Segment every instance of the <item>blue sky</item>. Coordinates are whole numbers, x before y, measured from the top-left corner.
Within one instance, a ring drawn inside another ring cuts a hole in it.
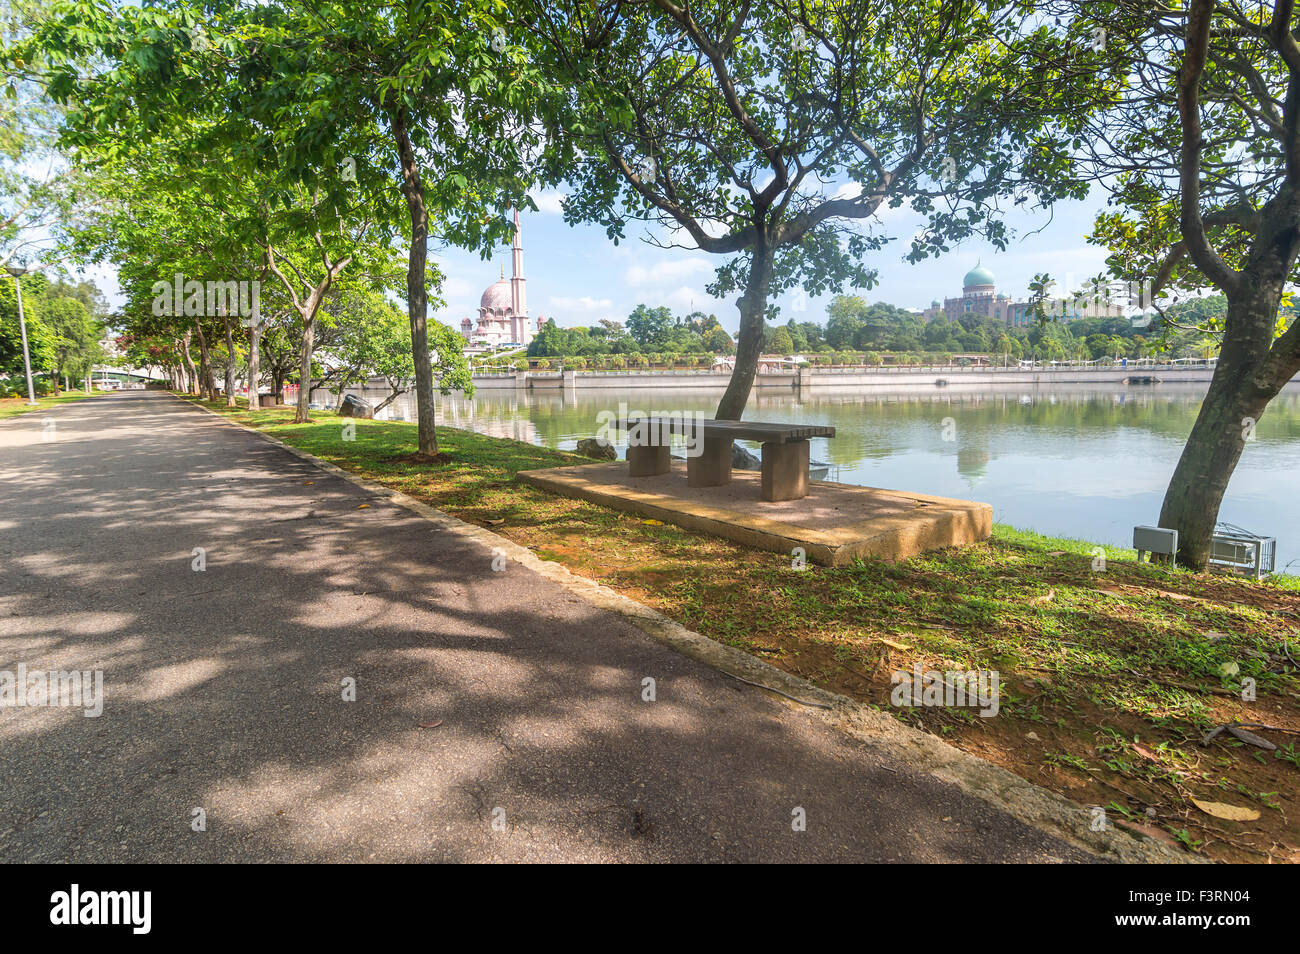
[[[591,325],[603,317],[623,321],[637,304],[666,305],[677,314],[696,309],[717,314],[724,327],[734,333],[740,320],[734,301],[713,299],[704,291],[722,257],[687,248],[661,249],[642,241],[647,225],[628,225],[628,239],[615,247],[599,226],[566,226],[560,210],[560,191],[547,191],[534,196],[540,211],[521,214],[529,314],[555,318],[560,326]],[[913,265],[902,260],[910,236],[925,223],[908,209],[890,210],[881,224],[898,240],[872,256],[868,263],[879,270],[879,284],[862,295],[867,299],[912,308],[925,308],[932,299],[960,294],[962,276],[979,260],[993,271],[999,291],[1022,298],[1034,274],[1047,271],[1062,285],[1071,276],[1073,286],[1104,270],[1105,250],[1084,240],[1104,199],[1097,195],[1087,201],[1058,204],[1051,212],[1018,210],[1006,219],[1015,234],[1005,253],[988,244],[972,240],[945,256]],[[505,245],[488,261],[457,250],[430,250],[447,277],[442,291],[448,305],[435,313],[436,318],[457,328],[462,317],[476,317],[479,297],[499,276],[502,265],[510,276],[510,248]],[[780,296],[781,318],[825,322],[829,298],[807,299],[805,309],[797,312],[793,292]],[[673,240],[689,245],[689,238],[681,234]]]

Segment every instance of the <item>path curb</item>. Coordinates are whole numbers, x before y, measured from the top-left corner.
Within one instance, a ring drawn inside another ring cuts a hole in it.
[[[1098,856],[1101,860],[1125,863],[1209,863],[1204,859],[1108,821],[1104,831],[1091,831],[1091,810],[904,723],[882,711],[824,689],[737,649],[696,633],[651,608],[553,562],[540,559],[532,551],[489,530],[451,516],[404,493],[352,473],[202,405],[177,397],[183,404],[199,409],[228,425],[256,435],[327,472],[413,512],[441,528],[492,549],[498,548],[507,556],[602,609],[619,614],[654,639],[688,657],[748,683],[775,692],[793,704],[816,707],[827,724],[899,759],[916,771],[926,773],[988,803],[1019,820]]]

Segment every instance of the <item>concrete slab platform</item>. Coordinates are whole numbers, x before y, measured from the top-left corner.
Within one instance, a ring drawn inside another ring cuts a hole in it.
[[[809,482],[809,496],[796,500],[770,502],[760,499],[761,479],[759,472],[733,471],[730,485],[711,487],[688,487],[686,465],[675,460],[669,473],[633,478],[625,461],[519,472],[520,481],[547,491],[720,536],[753,547],[785,553],[802,546],[809,561],[828,566],[847,565],[857,558],[871,556],[898,561],[941,547],[974,543],[989,538],[992,527],[992,507],[988,504],[907,492],[824,482]]]

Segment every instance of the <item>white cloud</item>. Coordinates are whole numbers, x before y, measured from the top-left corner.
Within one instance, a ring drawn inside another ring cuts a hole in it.
[[[586,296],[576,298],[561,296],[552,296],[548,299],[552,309],[559,311],[561,318],[584,316],[591,316],[604,317],[613,305],[613,300],[606,298],[598,299]]]
[[[529,196],[537,206],[539,213],[548,214],[559,214],[563,212],[562,202],[568,194],[558,189],[548,189],[530,192]]]
[[[665,259],[647,267],[640,265],[634,265],[628,268],[625,273],[626,282],[633,286],[643,286],[684,280],[692,276],[713,272],[713,264],[707,259],[698,257]]]
[[[677,313],[684,313],[694,310],[701,310],[707,312],[716,310],[719,302],[699,289],[683,285],[659,299],[654,303],[665,305]]]

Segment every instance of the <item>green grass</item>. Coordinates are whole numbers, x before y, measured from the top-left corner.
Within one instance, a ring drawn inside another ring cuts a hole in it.
[[[106,392],[97,390],[88,395],[83,391],[66,391],[56,397],[52,396],[38,398],[35,406],[28,404],[26,396],[15,398],[0,398],[0,420],[65,404]]]
[[[232,410],[209,406],[348,470],[369,477],[532,548],[534,552],[641,600],[692,629],[909,721],[1079,800],[1126,805],[1137,816],[1156,809],[1156,824],[1173,840],[1221,858],[1254,860],[1300,846],[1300,835],[1287,819],[1300,813],[1293,801],[1299,776],[1294,747],[1266,753],[1230,740],[1202,749],[1198,740],[1208,729],[1234,719],[1300,728],[1300,678],[1288,659],[1300,619],[1297,580],[1288,576],[1262,582],[1138,563],[1132,550],[1103,546],[1084,541],[1054,538],[1000,525],[985,544],[935,551],[900,563],[866,560],[847,567],[794,570],[786,557],[540,491],[513,480],[520,470],[590,462],[576,455],[445,427],[439,429],[439,449],[452,457],[447,465],[413,464],[414,424],[356,420],[355,441],[343,441],[343,421],[329,412],[313,412],[313,423],[293,425],[291,409]],[[917,663],[927,668],[996,669],[1004,682],[1000,717],[983,721],[962,710],[895,708],[889,704],[890,673]],[[1248,837],[1190,808],[1189,797],[1208,793],[1211,799],[1253,804],[1265,814]],[[1240,700],[1241,679],[1255,679],[1259,704]]]

